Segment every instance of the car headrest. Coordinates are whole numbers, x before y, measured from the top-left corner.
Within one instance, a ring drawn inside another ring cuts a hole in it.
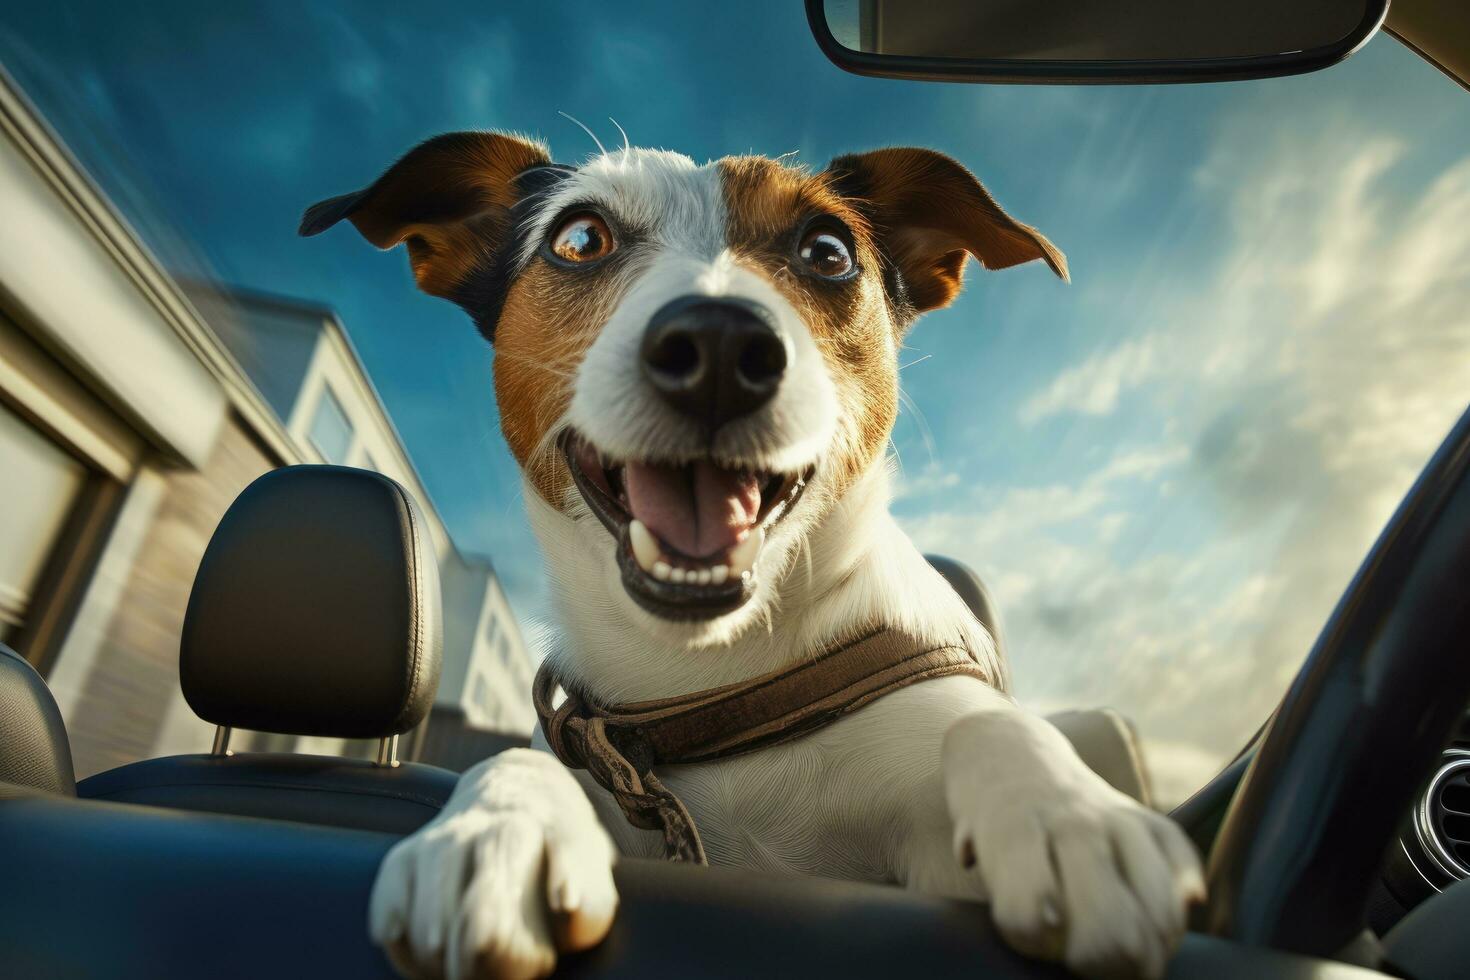
[[[943,577],[966,604],[976,618],[988,631],[995,643],[998,652],[1004,657],[1004,643],[999,616],[994,602],[987,588],[976,572],[963,562],[944,556],[932,554],[925,556],[929,563]]]
[[[1130,721],[1115,711],[1104,709],[1069,711],[1050,715],[1046,718],[1066,736],[1086,764],[1116,789],[1147,805],[1151,799],[1149,778],[1143,762],[1137,736]],[[990,633],[1000,655],[1005,656],[1004,639],[995,602],[978,574],[966,564],[955,559],[933,554],[924,556],[967,605],[976,618]]]
[[[181,636],[180,675],[183,692],[195,714],[216,725],[278,733],[347,738],[386,738],[412,729],[430,709],[440,680],[442,616],[437,563],[424,516],[405,489],[380,473],[346,467],[303,465],[271,471],[247,487],[224,515],[204,554],[193,585]]]
[[[55,701],[41,677],[29,663],[9,648],[0,643],[0,782],[68,795],[75,795],[74,770],[64,723]]]

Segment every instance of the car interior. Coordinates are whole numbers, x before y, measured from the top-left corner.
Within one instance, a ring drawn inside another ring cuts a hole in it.
[[[432,550],[408,491],[382,475],[348,467],[305,465],[273,471],[246,488],[221,521],[197,574],[180,643],[180,671],[189,705],[218,729],[212,751],[140,761],[75,782],[65,726],[44,681],[20,656],[0,647],[0,824],[41,821],[11,867],[0,922],[28,922],[17,975],[154,976],[172,971],[249,976],[285,954],[305,975],[392,975],[361,929],[368,885],[385,848],[433,818],[455,787],[455,772],[395,759],[395,739],[423,719],[439,676],[440,613]],[[565,964],[570,975],[616,976],[695,967],[703,975],[743,975],[755,962],[719,961],[720,951],[760,946],[760,960],[790,964],[818,955],[827,969],[838,946],[853,975],[869,976],[926,963],[940,971],[980,962],[999,976],[1045,976],[1050,970],[1019,959],[996,941],[979,910],[848,882],[773,882],[734,872],[626,860],[617,872],[627,908],[610,942]],[[1397,842],[1407,864],[1389,860],[1375,896],[1374,918],[1395,923],[1417,898],[1397,899],[1415,879],[1438,899],[1387,932],[1389,948],[1409,948],[1433,964],[1446,935],[1436,924],[1466,905],[1470,893],[1446,873],[1428,890],[1401,832]],[[1148,801],[1147,773],[1131,727],[1113,711],[1078,711],[1052,716],[1088,764],[1126,794]],[[1178,976],[1350,976],[1335,966],[1191,934],[1174,965]],[[376,761],[281,753],[233,754],[227,744],[231,728],[381,740]],[[1431,787],[1434,839],[1463,860],[1464,744],[1449,748],[1449,768]],[[1207,848],[1212,842],[1249,752],[1173,815]],[[34,914],[53,902],[87,916],[123,889],[136,898],[83,945],[67,945],[65,919]],[[998,638],[1003,634],[985,583],[962,563],[935,555],[930,561]],[[228,904],[207,901],[213,875],[231,874]],[[182,915],[168,937],[149,934],[148,920]],[[802,940],[812,929],[830,932],[831,947]],[[672,945],[665,935],[669,919],[689,926]],[[852,942],[853,935],[884,937],[878,946]],[[161,837],[168,840],[168,860],[152,851]],[[800,925],[783,918],[779,908],[801,913]]]
[[[398,740],[424,722],[439,684],[444,623],[434,544],[411,491],[382,474],[346,466],[296,465],[273,470],[246,487],[220,521],[195,575],[178,647],[178,673],[189,708],[216,730],[212,747],[130,763],[77,780],[65,722],[45,680],[25,658],[0,644],[0,975],[20,977],[392,977],[397,974],[366,932],[369,891],[386,851],[437,815],[456,787],[457,772],[398,759]],[[1207,857],[1209,893],[1167,970],[1172,978],[1465,977],[1470,967],[1470,659],[1464,656],[1470,609],[1470,411],[1448,435],[1367,555],[1272,716],[1221,772],[1170,813]],[[614,870],[622,905],[607,940],[558,964],[558,977],[924,976],[1063,977],[1063,967],[1027,959],[1003,944],[984,906],[875,885],[626,859]],[[827,13],[846,5],[807,0],[816,43],[846,70],[909,79],[1148,82],[1250,77],[1314,70],[1347,56],[1382,24],[1386,3],[1359,3],[1352,30],[1331,45],[1223,65],[1216,59],[1105,65],[1060,60],[932,57],[845,48]],[[1128,718],[1103,708],[1050,715],[1089,766],[1123,794],[1153,804],[1146,754]],[[1470,19],[1449,0],[1406,0],[1388,29],[1463,85]],[[233,730],[378,742],[375,759],[230,750]],[[982,579],[961,561],[931,554],[929,561],[1003,646],[1003,614]]]

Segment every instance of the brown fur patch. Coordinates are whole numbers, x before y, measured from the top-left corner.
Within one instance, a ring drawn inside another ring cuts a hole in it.
[[[988,269],[997,270],[1039,259],[1044,261],[1065,281],[1068,277],[1065,255],[1035,229],[1010,217],[969,170],[943,154],[923,148],[891,148],[836,158],[827,170],[845,194],[860,202],[885,250],[902,274],[907,300],[916,313],[949,305],[960,291],[967,252]]]
[[[466,287],[495,267],[510,240],[512,211],[518,199],[517,176],[531,168],[551,163],[545,146],[516,136],[484,132],[462,132],[435,137],[410,151],[365,191],[324,202],[307,211],[302,233],[315,234],[346,216],[370,242],[384,249],[406,242],[416,282],[424,292],[460,301],[475,318],[488,315],[466,296]],[[570,478],[546,435],[570,402],[575,371],[619,298],[605,281],[624,261],[616,256],[595,270],[571,274],[537,259],[505,288],[503,305],[486,330],[495,329],[494,380],[502,430],[512,452],[541,496],[559,507]]]
[[[384,249],[405,241],[416,282],[425,293],[452,298],[474,271],[491,260],[506,236],[511,208],[516,202],[515,176],[530,168],[551,162],[545,146],[519,137],[487,132],[449,133],[422,143],[387,170],[365,193],[348,217],[368,241]]]
[[[881,455],[896,417],[898,404],[897,333],[882,287],[880,255],[871,239],[866,216],[836,192],[825,174],[813,175],[766,158],[746,157],[719,161],[727,207],[727,239],[737,260],[762,272],[798,311],[826,362],[841,399],[841,437],[835,449],[840,493]],[[796,239],[809,219],[825,216],[837,217],[853,234],[860,275],[846,282],[819,280],[793,269]]]
[[[621,298],[619,267],[632,256],[615,253],[595,270],[566,271],[537,258],[511,283],[497,328],[494,363],[494,383],[502,431],[510,449],[539,496],[560,509],[571,485],[569,472],[548,434],[570,404],[577,369]]]

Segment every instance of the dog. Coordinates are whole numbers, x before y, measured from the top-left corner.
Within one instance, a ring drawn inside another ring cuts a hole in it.
[[[504,436],[523,473],[526,506],[552,579],[563,631],[545,655],[564,685],[606,705],[706,691],[804,662],[863,624],[881,623],[936,642],[960,642],[985,675],[932,678],[891,693],[817,731],[765,750],[659,772],[695,818],[712,864],[896,884],[926,893],[989,901],[1000,935],[1017,950],[1092,976],[1160,975],[1204,886],[1197,855],[1177,824],[1109,787],[1050,724],[1016,706],[994,640],[890,517],[888,441],[899,403],[898,349],[918,316],[955,299],[969,258],[992,271],[1038,260],[1066,280],[1065,256],[1038,231],[1010,217],[962,164],[927,148],[891,148],[840,157],[819,173],[760,156],[697,164],[676,152],[624,147],[574,167],[555,164],[544,144],[509,133],[468,132],[438,136],[413,149],[366,189],[309,208],[300,232],[313,235],[344,219],[381,249],[405,244],[418,287],[461,305],[494,346],[493,382]],[[619,902],[610,869],[619,856],[662,857],[660,835],[631,825],[601,785],[557,761],[540,730],[531,748],[506,751],[467,770],[441,814],[387,853],[371,895],[369,932],[403,971],[418,975],[529,977],[548,974],[560,953],[590,948],[607,935]]]

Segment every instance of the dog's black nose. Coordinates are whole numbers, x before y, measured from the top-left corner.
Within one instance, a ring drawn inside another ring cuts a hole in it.
[[[677,410],[705,424],[712,431],[734,419],[760,408],[775,394],[788,364],[787,347],[770,311],[756,302],[732,297],[685,296],[670,302],[653,315],[646,329],[641,349],[643,373],[662,397]]]

